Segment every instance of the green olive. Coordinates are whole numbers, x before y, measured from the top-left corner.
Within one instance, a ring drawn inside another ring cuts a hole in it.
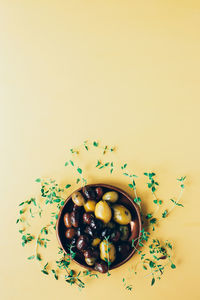
[[[116,250],[114,245],[106,240],[103,240],[100,245],[100,258],[105,261],[108,262],[113,263],[116,258]]]
[[[120,238],[123,242],[124,241],[128,240],[129,236],[129,230],[128,226],[124,225],[120,225],[119,227],[120,235],[121,233]]]
[[[74,203],[75,204],[78,206],[83,206],[85,203],[86,202],[84,198],[80,192],[74,192],[72,195],[72,200]]]
[[[96,260],[94,257],[90,257],[92,258],[85,258],[85,263],[86,261],[87,265],[92,266],[95,264]]]
[[[96,218],[101,220],[105,223],[107,223],[111,220],[112,214],[111,209],[107,203],[106,201],[100,201],[96,204],[95,209],[95,216]]]
[[[95,211],[96,201],[94,200],[88,200],[84,206],[85,211],[88,212],[94,212]]]
[[[108,191],[110,192],[106,192],[103,196],[102,199],[106,201],[108,201],[112,203],[115,203],[118,199],[119,197],[117,192],[115,191]]]
[[[93,239],[93,240],[91,245],[95,247],[98,245],[100,245],[98,244],[102,241],[98,238],[97,238]]]
[[[131,214],[129,210],[125,207],[124,206],[119,204],[114,204],[116,205],[113,205],[114,216],[113,218],[115,222],[121,225],[128,225],[126,224],[130,223],[131,219]]]

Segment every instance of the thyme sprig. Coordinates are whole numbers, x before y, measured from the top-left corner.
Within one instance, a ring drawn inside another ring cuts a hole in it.
[[[66,197],[65,193],[73,186],[68,182],[63,189],[53,179],[37,178],[36,182],[40,183],[41,199],[32,198],[20,203],[19,217],[16,222],[21,226],[19,231],[22,236],[22,247],[35,241],[35,253],[27,258],[30,260],[37,260],[42,266],[41,272],[47,275],[52,274],[57,281],[60,276],[60,270],[64,271],[64,278],[67,283],[71,285],[76,285],[81,291],[85,286],[84,278],[89,277],[93,277],[98,278],[98,275],[90,271],[76,272],[72,267],[72,261],[76,254],[71,247],[66,255],[60,247],[58,255],[62,256],[55,261],[56,267],[52,268],[49,262],[44,263],[45,259],[40,253],[39,250],[47,248],[50,241],[49,234],[54,232],[60,208],[64,205]],[[140,257],[140,261],[134,267],[141,266],[146,273],[145,277],[151,276],[151,285],[155,285],[156,280],[160,280],[166,267],[170,265],[173,270],[176,267],[172,260],[172,254],[173,248],[171,243],[167,241],[163,242],[159,239],[151,238],[152,233],[155,229],[157,223],[160,219],[157,215],[159,208],[164,202],[157,197],[157,188],[159,185],[155,178],[156,174],[152,172],[145,172],[144,175],[148,178],[147,187],[150,189],[153,196],[153,202],[156,206],[154,212],[148,213],[145,217],[149,224],[143,228],[137,238],[132,241],[132,246]],[[85,140],[80,146],[69,149],[73,158],[66,161],[65,166],[72,166],[77,175],[76,184],[81,183],[82,187],[87,184],[87,179],[80,164],[75,161],[81,151],[88,151],[96,148],[100,150],[100,154],[104,155],[110,152],[114,152],[115,147],[105,146],[100,143],[96,140],[92,142]],[[49,208],[51,212],[51,216],[49,221],[40,231],[37,237],[28,232],[30,225],[28,221],[36,217],[42,217],[45,211],[44,208]],[[119,168],[122,172],[122,175],[129,179],[128,186],[133,192],[134,196],[134,202],[138,204],[142,215],[141,204],[141,200],[138,196],[138,192],[136,188],[136,180],[138,176],[127,170],[127,163],[123,163]],[[185,176],[178,179],[180,187],[180,192],[177,198],[169,199],[172,204],[170,209],[166,208],[162,213],[162,220],[166,218],[175,207],[184,207],[180,202],[184,189],[184,184]],[[101,170],[106,168],[111,174],[117,169],[119,164],[115,162],[106,160],[104,163],[102,157],[97,160],[95,168]],[[111,276],[109,270],[111,264],[109,258],[110,247],[109,246],[109,237],[106,238],[107,246],[107,252],[108,256],[107,260],[108,268],[107,276]],[[125,290],[132,291],[132,285],[127,283],[127,279],[124,276],[122,280]],[[139,273],[135,270],[134,274]]]
[[[82,167],[81,169],[80,166],[76,165],[76,163],[74,161],[70,160],[66,162],[65,165],[65,166],[69,166],[73,167],[74,171],[75,169],[76,171],[77,172],[79,176],[76,180],[77,185],[81,180],[82,187],[83,186],[87,184],[87,180],[83,175]]]
[[[109,235],[105,237],[106,244],[106,248],[105,252],[107,255],[108,256],[104,258],[104,259],[108,266],[107,276],[111,276],[111,273],[109,271],[111,264],[110,257],[109,259],[110,255],[111,254],[109,254],[111,250],[110,246],[109,245],[109,241],[110,237]]]
[[[124,286],[126,290],[131,291],[132,291],[133,287],[132,285],[128,284],[127,283],[125,278],[122,278],[122,281]]]
[[[184,182],[186,178],[186,176],[182,177],[177,179],[177,180],[179,184],[180,188],[180,191],[176,201],[174,199],[170,199],[170,200],[173,204],[173,205],[169,210],[165,210],[162,215],[163,219],[164,218],[177,206],[182,207],[184,207],[183,204],[179,203],[182,197],[184,190],[185,186]]]
[[[158,212],[160,205],[162,205],[163,201],[159,199],[158,198],[156,195],[157,186],[159,186],[159,184],[155,179],[156,174],[152,172],[149,173],[145,172],[144,175],[148,177],[149,181],[147,184],[148,188],[151,190],[154,200],[153,198],[153,203],[157,206],[154,212],[150,214],[147,215],[146,218],[149,219]],[[156,222],[152,223],[154,221],[150,221],[150,223],[155,224],[155,223]]]
[[[86,150],[87,151],[93,147],[97,148],[102,150],[102,154],[104,155],[109,152],[112,152],[116,150],[116,148],[115,146],[101,145],[101,143],[95,140],[96,141],[91,142],[87,140],[86,139],[83,143],[78,146],[74,148],[71,148],[70,151],[73,155],[74,154],[78,155],[80,152],[82,148]]]
[[[87,270],[82,272],[80,270],[77,274],[74,269],[71,269],[71,263],[74,258],[75,258],[76,254],[73,250],[73,246],[69,246],[68,250],[68,254],[65,254],[61,248],[59,248],[59,254],[62,254],[62,256],[60,260],[56,261],[57,266],[60,270],[64,270],[67,274],[64,275],[65,280],[68,284],[72,285],[76,284],[80,291],[81,290],[84,288],[85,288],[85,284],[82,279],[83,277],[85,278],[86,276],[98,278],[98,275],[91,272],[92,271]]]
[[[136,185],[135,178],[138,178],[138,176],[134,174],[132,174],[126,170],[125,170],[127,166],[127,163],[126,163],[121,166],[121,170],[123,171],[123,175],[131,179],[131,183],[128,184],[128,187],[132,189],[134,193],[135,199],[134,197],[134,201],[139,207],[141,211],[141,201],[140,196],[139,198],[137,194]]]

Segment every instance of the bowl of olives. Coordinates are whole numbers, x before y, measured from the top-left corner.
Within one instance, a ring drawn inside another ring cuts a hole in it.
[[[61,209],[58,218],[56,227],[57,237],[62,249],[68,255],[71,248],[75,254],[74,261],[83,267],[91,270],[95,270],[104,273],[120,266],[126,262],[133,256],[135,249],[132,245],[132,240],[135,240],[134,246],[137,247],[142,225],[140,212],[138,206],[128,194],[117,187],[105,184],[90,184],[76,190],[66,199],[65,203]]]

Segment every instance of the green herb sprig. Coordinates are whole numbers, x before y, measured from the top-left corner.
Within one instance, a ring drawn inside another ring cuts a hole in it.
[[[108,266],[107,276],[111,276],[111,273],[109,271],[111,264],[111,262],[109,258],[110,255],[109,254],[111,250],[110,245],[109,247],[109,242],[110,236],[106,236],[108,237],[105,237],[106,245],[106,249],[108,250],[105,250],[106,255],[107,253],[107,258],[105,257],[104,259]]]
[[[40,183],[41,198],[37,201],[35,197],[20,203],[19,219],[18,217],[17,222],[21,227],[19,231],[22,236],[22,246],[35,241],[36,253],[28,257],[28,260],[37,260],[42,266],[41,272],[47,275],[52,274],[57,281],[60,276],[60,271],[64,272],[64,280],[71,285],[76,285],[81,291],[86,285],[84,280],[87,276],[98,278],[98,275],[90,271],[76,272],[72,266],[72,261],[75,256],[73,248],[69,249],[68,254],[64,253],[60,247],[58,255],[62,254],[61,258],[55,261],[56,268],[52,268],[49,262],[44,263],[45,259],[39,252],[40,249],[46,249],[50,241],[49,234],[52,234],[56,228],[56,223],[60,208],[64,205],[66,197],[66,193],[72,187],[71,183],[67,183],[64,188],[61,188],[54,179],[37,178],[35,182]],[[136,267],[141,266],[146,273],[145,277],[151,276],[151,285],[154,285],[157,280],[161,279],[166,267],[171,266],[172,269],[177,268],[172,259],[173,255],[173,250],[172,243],[168,241],[162,242],[162,240],[156,239],[151,237],[159,220],[165,219],[175,207],[183,207],[181,200],[185,185],[184,186],[185,176],[177,179],[180,185],[180,192],[176,201],[174,198],[169,200],[172,204],[171,208],[166,208],[162,213],[162,219],[157,216],[158,211],[161,205],[163,205],[163,201],[157,198],[157,188],[159,185],[155,178],[156,174],[152,172],[145,172],[144,175],[148,178],[147,187],[150,189],[153,196],[153,202],[156,206],[156,211],[146,214],[145,218],[148,222],[148,226],[143,227],[138,237],[132,241],[132,246],[140,257],[140,261],[135,266],[135,270],[134,274],[137,275]],[[76,162],[76,158],[82,150],[87,152],[93,149],[99,149],[101,155],[114,152],[116,148],[101,144],[97,141],[90,142],[85,140],[80,146],[69,149],[73,158],[66,161],[65,166],[71,166],[77,175],[76,184],[81,183],[82,187],[87,184],[86,173],[80,165]],[[101,170],[106,168],[111,175],[118,168],[122,171],[122,175],[129,179],[128,186],[133,192],[134,198],[134,202],[138,204],[142,215],[141,200],[138,196],[138,192],[136,188],[136,180],[138,176],[127,170],[127,162],[118,167],[119,163],[108,160],[104,162],[101,156],[94,166],[97,169]],[[37,238],[27,230],[31,226],[28,221],[38,216],[42,217],[48,207],[51,213],[49,223],[42,227]],[[132,291],[132,285],[128,284],[127,280],[124,276],[122,280],[125,290]],[[111,265],[108,254],[107,265],[108,263],[108,271],[107,275],[110,276],[109,270]],[[107,249],[109,255],[110,248],[108,242],[110,237],[106,237]]]
[[[135,178],[138,178],[138,176],[134,174],[129,173],[127,170],[125,170],[127,167],[127,163],[126,163],[121,166],[121,170],[123,171],[123,175],[131,179],[131,183],[128,184],[128,187],[132,189],[134,193],[135,199],[134,197],[134,201],[139,207],[141,211],[141,199],[142,198],[138,197],[137,193],[136,186]]]

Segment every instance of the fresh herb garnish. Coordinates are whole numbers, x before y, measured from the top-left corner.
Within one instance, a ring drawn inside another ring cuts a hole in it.
[[[138,197],[136,187],[136,179],[138,176],[127,170],[127,163],[123,163],[118,169],[118,163],[114,161],[102,160],[106,154],[116,149],[107,145],[103,146],[99,142],[95,141],[91,142],[85,141],[78,147],[69,149],[73,159],[68,159],[65,163],[65,167],[71,166],[77,175],[78,175],[74,182],[83,186],[87,184],[86,173],[84,168],[77,163],[76,159],[82,149],[88,152],[96,147],[95,151],[100,151],[101,155],[98,159],[95,167],[100,170],[104,169],[108,170],[111,175],[114,170],[119,171],[130,181],[126,184],[133,192],[134,198],[134,202],[138,204],[140,208],[142,217],[144,218],[143,223],[149,223],[141,231],[139,236],[132,241],[132,246],[140,257],[140,262],[137,266],[141,265],[143,271],[147,273],[145,276],[147,277],[151,276],[151,285],[154,285],[156,281],[160,279],[164,272],[165,268],[169,266],[173,269],[177,268],[172,260],[173,248],[172,243],[168,241],[162,242],[162,240],[153,238],[152,235],[159,221],[165,219],[175,207],[184,207],[180,202],[185,186],[185,177],[181,177],[177,179],[180,186],[180,192],[177,198],[170,199],[171,208],[165,207],[160,219],[157,214],[160,207],[166,203],[157,197],[157,189],[159,185],[156,179],[156,174],[153,172],[145,172],[144,174],[148,179],[147,186],[153,196],[153,202],[156,206],[155,211],[148,213],[144,216],[142,215],[141,204],[141,198]],[[39,250],[47,248],[50,241],[49,235],[55,232],[58,215],[60,209],[64,204],[68,191],[72,184],[68,183],[62,188],[52,179],[44,179],[39,177],[35,181],[40,184],[41,199],[31,198],[20,203],[19,217],[16,222],[20,227],[19,232],[22,238],[22,246],[35,241],[35,254],[28,257],[28,261],[36,259],[39,263],[43,265],[44,255],[39,253]],[[56,268],[51,268],[48,261],[42,268],[41,272],[47,275],[51,273],[57,281],[60,276],[60,272],[64,272],[65,281],[71,285],[77,285],[80,290],[85,287],[84,277],[93,277],[98,278],[98,275],[89,271],[77,272],[71,267],[72,261],[76,254],[71,247],[66,255],[60,247],[58,254],[62,258],[55,260]],[[50,208],[50,219],[48,224],[42,227],[37,238],[29,232],[27,232],[30,225],[28,221],[34,218],[42,216],[46,208]],[[111,276],[109,271],[111,263],[109,259],[109,254],[110,250],[109,243],[109,237],[106,238],[107,246],[107,250],[108,257],[105,259],[108,266],[108,271],[107,275]],[[126,290],[131,291],[133,286],[127,283],[126,277],[123,277],[122,281]],[[138,272],[135,270],[133,275],[137,275]]]

